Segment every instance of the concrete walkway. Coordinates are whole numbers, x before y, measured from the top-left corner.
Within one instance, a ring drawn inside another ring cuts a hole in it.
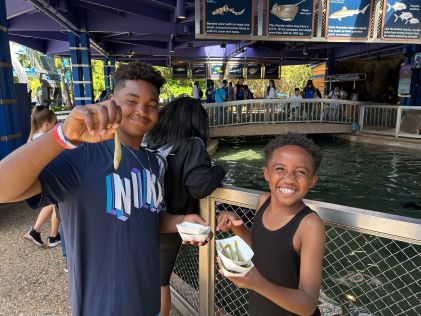
[[[16,203],[12,204],[0,204],[0,316],[16,315],[25,316],[53,316],[70,315],[70,309],[67,279],[67,274],[64,270],[65,264],[59,247],[53,249],[39,248],[21,238],[35,222],[38,213],[31,210],[23,203]],[[46,242],[50,227],[48,222],[42,229],[42,239]],[[175,311],[170,314],[176,316],[180,314]]]

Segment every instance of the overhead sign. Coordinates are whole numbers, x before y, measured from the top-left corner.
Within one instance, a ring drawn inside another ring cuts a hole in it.
[[[233,79],[242,77],[243,75],[244,64],[240,63],[229,63],[228,66],[228,78]]]
[[[383,36],[384,39],[420,39],[421,35],[421,4],[420,0],[384,0]]]
[[[179,63],[172,65],[172,77],[175,78],[187,78],[188,74],[188,64],[186,63]]]
[[[224,75],[224,72],[225,68],[223,63],[213,63],[209,64],[209,70],[210,78],[213,79],[223,79]]]
[[[193,63],[191,64],[192,78],[195,79],[206,78],[207,76],[207,64],[205,63]]]
[[[279,64],[267,64],[265,65],[264,74],[264,79],[278,79],[279,77]]]
[[[247,76],[245,76],[249,79],[261,79],[261,64],[253,63],[248,63],[247,66]]]
[[[327,9],[327,17],[326,21],[327,37],[343,38],[350,39],[366,39],[369,35],[369,29],[371,13],[371,0],[328,0]]]
[[[204,0],[204,31],[208,34],[216,34],[225,35],[229,34],[234,35],[251,35],[253,31],[254,7],[254,0]]]
[[[267,34],[272,36],[293,37],[311,37],[312,35],[314,9],[313,0],[267,0]]]

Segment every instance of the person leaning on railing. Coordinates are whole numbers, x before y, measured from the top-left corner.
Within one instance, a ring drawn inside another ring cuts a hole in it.
[[[264,169],[264,176],[269,185],[270,193],[263,193],[259,199],[252,229],[249,230],[235,212],[224,212],[219,215],[217,221],[217,230],[226,232],[231,230],[247,242],[252,248],[254,252],[253,260],[254,266],[244,277],[228,277],[238,287],[250,289],[249,315],[253,316],[262,315],[268,316],[297,315],[321,315],[317,305],[319,295],[322,273],[322,265],[325,241],[325,232],[323,223],[317,214],[304,204],[303,199],[310,188],[314,187],[317,181],[316,171],[321,161],[320,149],[309,139],[303,135],[286,134],[281,136],[269,143],[265,150],[266,165]]]

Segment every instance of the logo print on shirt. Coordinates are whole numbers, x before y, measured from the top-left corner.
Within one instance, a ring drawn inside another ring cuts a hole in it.
[[[157,176],[149,171],[149,170],[133,168],[131,172],[131,179],[121,178],[118,174],[114,173],[106,176],[106,193],[107,197],[106,212],[117,217],[119,220],[126,221],[132,212],[132,207],[135,209],[140,209],[144,208],[153,212],[160,212],[163,207],[163,193],[161,184]]]

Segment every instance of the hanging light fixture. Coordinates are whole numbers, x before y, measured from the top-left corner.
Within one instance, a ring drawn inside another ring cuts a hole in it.
[[[177,0],[176,11],[176,15],[177,19],[185,19],[186,17],[185,5],[184,0]]]

